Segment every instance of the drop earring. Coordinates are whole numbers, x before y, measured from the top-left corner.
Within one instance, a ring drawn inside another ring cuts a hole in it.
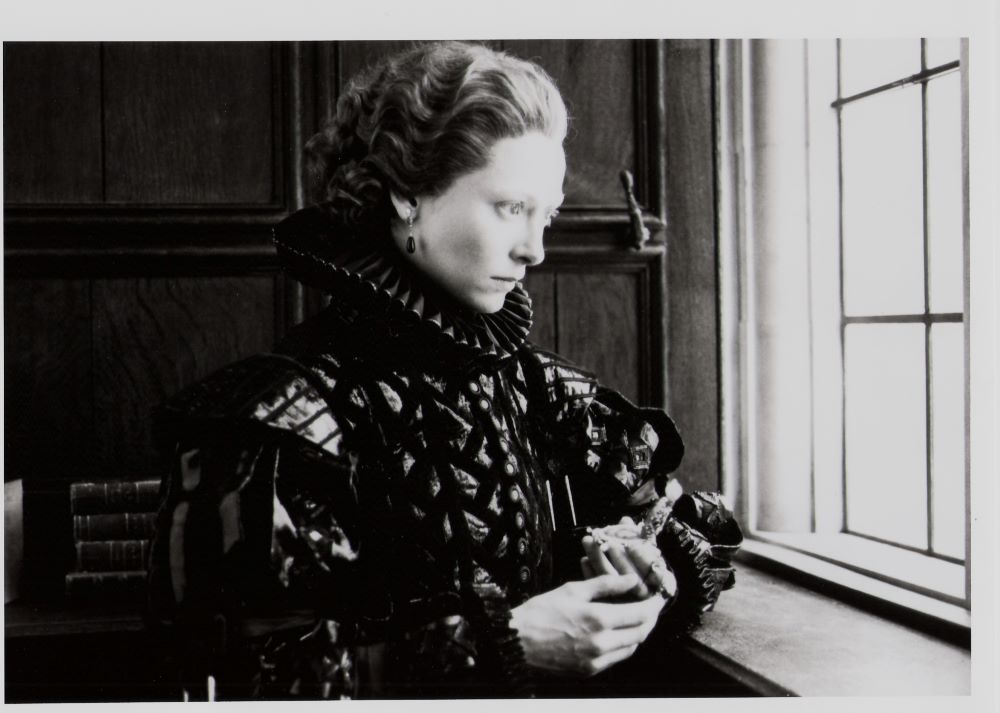
[[[406,249],[408,253],[413,254],[416,250],[416,245],[413,231],[413,227],[416,214],[416,210],[412,208],[408,211],[406,220],[407,222],[409,233],[406,242]]]

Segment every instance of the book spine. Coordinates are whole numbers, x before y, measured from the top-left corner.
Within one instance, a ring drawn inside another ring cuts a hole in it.
[[[128,512],[142,512],[155,510],[159,502],[160,480],[142,480],[135,481],[79,482],[70,484],[70,505],[72,513],[77,515]]]
[[[84,572],[104,572],[134,570],[146,570],[150,541],[146,539],[140,540],[122,540],[87,542],[77,542],[76,547],[76,558],[77,570]]]
[[[23,587],[24,543],[24,484],[22,479],[11,480],[4,483],[4,558],[5,604],[16,599],[21,595]]]
[[[145,599],[147,573],[143,570],[136,571],[102,572],[72,572],[65,575],[65,586],[67,598],[73,602],[97,605],[113,604],[130,604],[141,605]]]
[[[78,542],[91,541],[124,540],[136,540],[151,539],[155,529],[156,514],[152,512],[142,512],[138,513],[125,513],[78,515],[73,515],[73,532],[74,540]]]

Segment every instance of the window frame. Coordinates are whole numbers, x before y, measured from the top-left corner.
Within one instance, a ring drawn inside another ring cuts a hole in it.
[[[968,39],[960,40],[960,60],[962,109],[963,295],[965,422],[965,561],[959,574],[964,584],[961,596],[945,594],[906,580],[876,564],[888,545],[873,541],[867,549],[856,542],[864,537],[843,532],[840,553],[830,544],[838,539],[825,534],[823,547],[814,532],[799,535],[771,534],[758,527],[754,501],[756,489],[753,380],[756,374],[754,331],[755,307],[752,287],[753,253],[748,247],[760,220],[759,192],[761,179],[754,152],[761,138],[753,133],[762,86],[768,91],[758,54],[763,44],[791,41],[729,40],[717,42],[716,63],[717,206],[718,228],[720,371],[721,387],[720,424],[723,491],[731,498],[748,534],[745,549],[749,559],[837,586],[967,630],[970,624],[971,594],[970,402],[969,316]],[[807,191],[806,220],[810,231],[830,217],[830,207],[817,205],[814,191]],[[824,159],[811,153],[810,128],[805,130],[801,159],[805,162],[805,170],[811,181]],[[827,456],[815,442],[810,443],[810,503],[815,503],[816,487],[823,487],[813,468]],[[800,111],[804,126],[810,126],[805,108],[815,99],[801,86],[803,93]],[[843,345],[843,305],[838,299],[836,321],[840,349]],[[809,412],[811,421],[824,394],[809,393]],[[842,399],[841,383],[829,384],[825,398]],[[803,74],[809,70],[805,40],[800,40]],[[843,473],[843,441],[838,459],[826,466]],[[835,224],[837,253],[841,250],[838,204]],[[816,531],[817,512],[809,512],[811,531]],[[842,352],[835,355],[842,380]],[[849,551],[866,552],[859,562]],[[841,194],[838,184],[834,199],[839,203]],[[810,316],[810,350],[814,340]],[[810,353],[809,369],[816,368]]]

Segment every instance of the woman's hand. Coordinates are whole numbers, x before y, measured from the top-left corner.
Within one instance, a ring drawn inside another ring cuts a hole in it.
[[[676,580],[655,543],[639,536],[640,529],[630,517],[623,517],[617,526],[606,528],[600,537],[586,536],[581,540],[585,555],[581,560],[581,568],[584,578],[590,578],[604,574],[635,574],[640,581],[628,595],[638,599],[644,599],[654,593],[658,593],[668,601],[676,595]]]
[[[511,626],[517,630],[528,664],[535,667],[563,673],[593,675],[629,657],[653,629],[658,615],[666,600],[658,595],[639,601],[623,603],[612,603],[600,601],[626,594],[640,583],[636,575],[607,574],[582,581],[568,583],[550,591],[533,597],[511,611]]]

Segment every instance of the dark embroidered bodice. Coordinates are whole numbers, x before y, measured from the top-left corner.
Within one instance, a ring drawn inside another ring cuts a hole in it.
[[[506,695],[528,691],[521,650],[508,624],[510,608],[578,574],[570,530],[575,523],[597,525],[640,513],[664,492],[684,450],[671,420],[660,410],[639,408],[599,385],[592,375],[524,341],[531,323],[531,301],[519,285],[496,315],[469,314],[412,273],[385,238],[351,235],[316,207],[294,215],[275,230],[279,253],[296,276],[329,292],[332,303],[322,314],[295,329],[272,353],[233,364],[176,396],[157,415],[157,434],[175,463],[154,545],[151,594],[155,620],[172,627],[184,642],[199,641],[230,681],[247,680],[243,693],[269,696],[281,691],[309,695]],[[699,514],[673,524],[678,555],[701,561],[691,574],[697,593],[686,619],[693,622],[729,581],[729,541],[696,540]],[[225,621],[225,636],[205,639],[211,621]],[[193,670],[213,668],[207,659]]]

